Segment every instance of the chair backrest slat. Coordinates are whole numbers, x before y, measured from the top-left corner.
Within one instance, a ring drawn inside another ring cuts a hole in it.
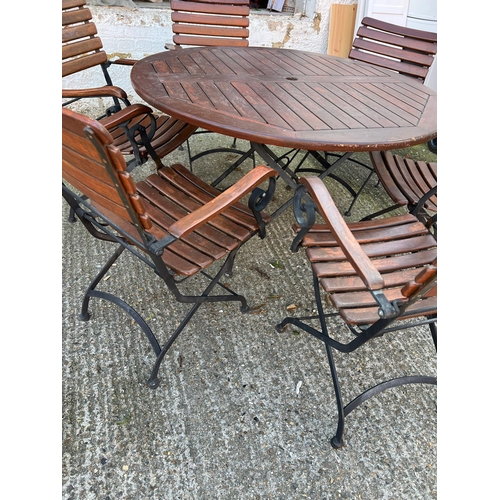
[[[65,60],[85,53],[89,53],[97,51],[102,47],[102,43],[99,37],[93,37],[86,40],[79,41],[74,43],[68,44],[62,46],[62,56],[63,60]]]
[[[371,18],[365,17],[362,21],[362,25],[358,30],[349,55],[350,58],[395,71],[421,80],[425,79],[437,53],[437,34],[420,30],[398,26]]]
[[[81,23],[86,21],[90,21],[92,18],[92,14],[90,10],[86,8],[78,8],[80,9],[67,11],[62,13],[62,26],[67,26],[73,24]]]
[[[249,27],[249,0],[203,0],[199,1],[171,0],[173,28],[173,40],[176,45],[213,46],[248,46]]]
[[[102,206],[119,217],[133,224],[140,230],[150,229],[152,224],[138,195],[134,181],[126,170],[126,164],[121,152],[112,144],[113,139],[110,133],[98,122],[63,107],[62,114],[63,139],[62,162],[63,178],[75,188],[95,203]]]
[[[239,27],[249,27],[249,19],[244,17],[218,16],[180,12],[172,12],[171,18],[173,22],[177,23],[213,25],[221,25]]]

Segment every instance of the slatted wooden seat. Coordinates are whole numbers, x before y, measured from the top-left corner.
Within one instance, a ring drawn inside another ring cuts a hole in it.
[[[295,212],[298,223],[294,227],[297,235],[292,246],[293,251],[303,248],[311,265],[318,316],[314,318],[286,317],[276,328],[282,332],[287,324],[291,324],[311,334],[324,342],[326,348],[336,395],[339,417],[336,436],[332,439],[332,447],[340,447],[343,443],[344,418],[362,402],[388,388],[411,383],[436,383],[435,377],[421,376],[406,376],[383,382],[369,389],[346,406],[343,405],[340,387],[331,348],[346,353],[352,352],[376,337],[420,325],[428,324],[435,344],[437,346],[437,241],[426,226],[412,214],[346,224],[322,181],[317,178],[301,178],[295,197]],[[322,299],[326,292],[328,309],[333,306],[354,335],[351,340],[335,340],[344,336],[330,335]],[[315,211],[319,212],[324,222],[315,224]],[[314,327],[314,319],[320,320],[321,330]]]
[[[173,41],[176,46],[248,46],[249,28],[249,0],[171,0],[173,31]],[[172,48],[167,43],[166,48]]]
[[[62,0],[62,76],[65,77],[76,73],[88,71],[99,66],[103,75],[103,86],[95,88],[66,88],[62,90],[63,107],[83,98],[107,98],[110,102],[105,116],[111,115],[123,108],[131,106],[126,91],[114,85],[108,69],[111,64],[133,65],[136,60],[122,59],[110,61],[100,38],[85,0]],[[145,162],[151,156],[161,169],[161,159],[184,143],[197,127],[165,115],[153,115],[147,107],[133,106],[125,124],[122,115],[118,124],[110,119],[105,124],[114,136],[114,143],[124,155],[130,155],[129,168]],[[145,147],[150,142],[151,148]]]
[[[352,59],[362,61],[375,66],[383,67],[414,78],[424,81],[437,53],[437,34],[425,31],[396,25],[365,16],[361,22],[348,57]]]
[[[269,167],[258,166],[222,193],[209,186],[181,165],[166,166],[136,185],[127,170],[123,156],[113,143],[112,136],[101,123],[67,109],[63,109],[63,196],[93,237],[118,244],[117,249],[92,282],[84,296],[80,318],[85,320],[89,319],[88,305],[91,297],[102,298],[122,307],[136,322],[147,336],[157,356],[148,384],[153,388],[158,385],[157,375],[160,364],[166,352],[202,303],[239,301],[243,312],[248,312],[248,306],[244,296],[237,294],[224,285],[224,295],[212,295],[211,292],[225,272],[230,272],[236,253],[255,233],[264,238],[266,224],[271,219],[261,211],[270,200],[275,186],[276,172]],[[165,283],[177,301],[194,305],[172,334],[168,342],[162,348],[149,327],[139,314],[120,298],[96,289],[105,274],[125,249],[152,268]],[[201,295],[182,295],[177,286],[175,276],[189,277],[200,274],[209,277],[204,270],[217,260],[225,259],[224,263]],[[268,191],[264,191],[257,187],[269,179]],[[238,201],[250,193],[248,207]]]
[[[396,208],[404,206],[413,214],[416,210],[420,200],[431,190],[437,186],[437,162],[417,161],[384,151],[386,152],[372,152],[370,156],[377,175],[385,190],[392,200],[394,205],[366,217],[367,220],[392,211]],[[423,208],[437,214],[437,193],[424,201]]]

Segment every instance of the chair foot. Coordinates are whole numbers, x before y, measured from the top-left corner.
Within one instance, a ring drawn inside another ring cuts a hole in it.
[[[340,439],[335,436],[330,441],[332,447],[335,449],[339,449],[343,447],[344,445],[343,439],[341,437]]]
[[[250,311],[250,307],[246,304],[247,305],[242,305],[240,309],[240,312],[243,313],[248,313]]]
[[[71,209],[70,208],[68,215],[67,221],[70,223],[75,223],[77,220],[75,216],[75,212]]]
[[[150,378],[147,383],[148,387],[151,389],[157,389],[159,385],[159,379],[156,377],[152,378]]]
[[[89,312],[84,312],[86,313],[80,313],[78,316],[79,320],[84,321],[88,321],[90,319],[91,315]]]
[[[275,328],[276,332],[281,333],[285,332],[286,329],[288,325],[287,323],[285,324],[281,323],[275,326]]]

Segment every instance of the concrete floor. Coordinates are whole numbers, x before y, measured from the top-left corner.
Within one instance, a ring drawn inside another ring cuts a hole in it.
[[[80,322],[77,317],[83,292],[111,251],[103,243],[92,240],[81,225],[67,223],[67,207],[62,203],[63,277],[63,356],[63,450],[63,500],[168,499],[361,499],[365,500],[436,499],[437,391],[435,386],[407,386],[388,391],[367,402],[347,417],[344,449],[332,450],[329,441],[336,427],[335,399],[323,345],[311,336],[290,329],[279,335],[274,328],[294,305],[293,314],[306,315],[315,309],[310,269],[302,252],[291,254],[293,211],[287,210],[269,226],[267,239],[254,238],[239,253],[233,275],[226,279],[231,288],[246,295],[252,311],[242,316],[236,304],[204,304],[168,353],[160,370],[160,387],[152,391],[145,385],[155,356],[138,327],[118,307],[92,298],[90,322]],[[413,329],[404,334],[377,339],[351,355],[335,355],[346,402],[377,380],[415,373],[435,374],[436,358],[428,329]],[[124,254],[101,288],[116,292],[144,315],[162,343],[183,309],[150,270]],[[389,202],[386,193],[372,181],[348,220],[356,220]],[[208,157],[194,167],[196,173],[207,180],[214,179],[223,159]],[[350,201],[343,189],[334,181],[328,183],[337,204],[344,210]],[[206,147],[208,141],[228,140],[212,134],[193,138],[193,148]],[[416,157],[435,158],[424,145],[402,151]],[[167,163],[187,162],[186,150],[173,152]],[[155,168],[149,162],[133,172],[138,179],[152,172]],[[278,183],[277,203],[292,195],[282,183]],[[252,165],[245,165],[234,175],[239,176]],[[344,328],[335,318],[332,327]],[[358,175],[346,168],[345,176]]]

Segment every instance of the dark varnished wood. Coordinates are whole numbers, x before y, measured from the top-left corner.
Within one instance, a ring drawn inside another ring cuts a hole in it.
[[[174,44],[178,46],[238,46],[243,47],[248,46],[249,27],[249,0],[196,0],[192,1],[182,0],[171,0],[171,7],[172,11],[171,18],[173,23],[172,27]]]
[[[149,233],[159,240],[170,234],[179,239],[164,249],[162,257],[164,263],[176,273],[189,276],[212,264],[216,260],[226,256],[228,251],[236,249],[259,229],[258,223],[238,201],[268,179],[276,176],[275,170],[262,165],[255,168],[223,193],[216,191],[179,164],[163,168],[137,184],[126,170],[126,164],[122,155],[115,145],[112,136],[101,123],[63,108],[63,152],[62,157],[63,179],[89,198],[95,207],[127,235],[134,236],[139,241],[144,240],[141,234]],[[92,135],[100,147],[91,141]],[[264,219],[269,221],[267,214]]]
[[[200,47],[166,52],[149,56],[135,64],[131,73],[132,84],[139,95],[152,106],[177,118],[212,131],[260,143],[324,151],[359,151],[384,150],[426,142],[436,136],[436,93],[414,79],[356,61],[321,54],[292,50],[255,47],[234,48],[218,47]]]

